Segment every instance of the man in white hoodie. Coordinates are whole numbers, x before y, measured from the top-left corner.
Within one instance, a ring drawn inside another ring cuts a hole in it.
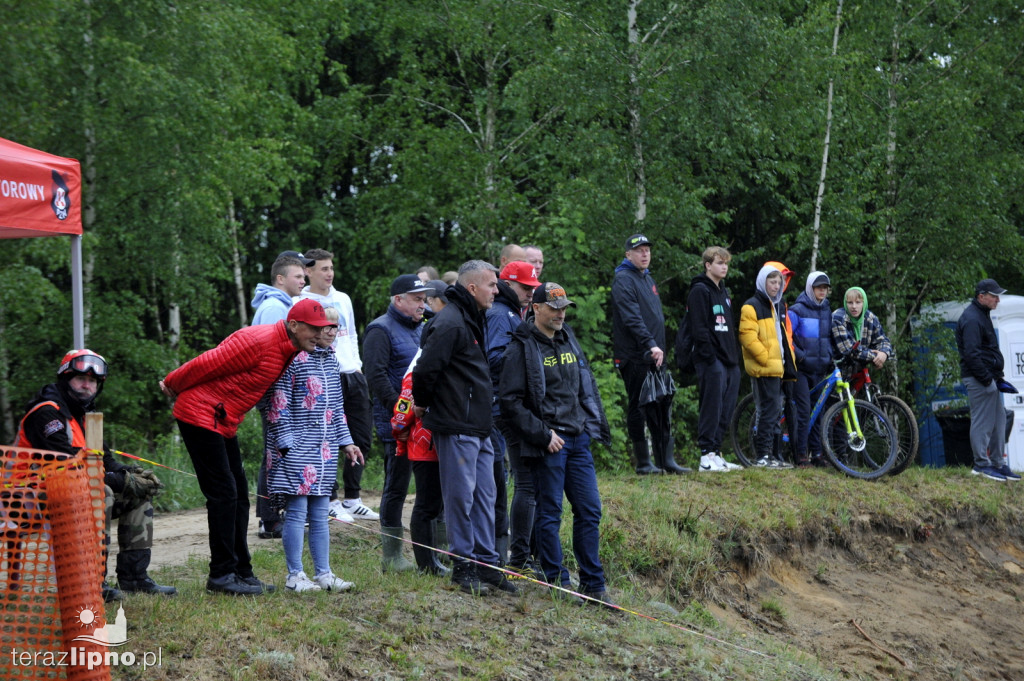
[[[325,307],[333,307],[339,311],[338,332],[333,344],[343,387],[347,425],[355,443],[366,456],[369,452],[372,440],[372,415],[367,381],[362,371],[353,306],[349,296],[333,287],[334,270],[332,253],[323,249],[309,249],[304,254],[314,263],[306,268],[310,284],[301,291],[300,298],[312,298]],[[360,496],[363,465],[338,458],[343,468],[340,478],[344,487],[344,498],[338,499],[337,484],[332,492],[329,512],[331,517],[347,522],[354,520],[378,520],[380,515],[362,503]]]

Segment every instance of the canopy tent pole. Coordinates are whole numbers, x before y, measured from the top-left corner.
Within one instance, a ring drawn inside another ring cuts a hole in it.
[[[82,235],[71,235],[72,298],[73,344],[74,349],[81,349],[86,347],[84,333],[84,305],[83,282],[82,247]]]

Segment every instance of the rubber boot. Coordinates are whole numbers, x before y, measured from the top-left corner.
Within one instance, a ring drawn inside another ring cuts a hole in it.
[[[418,570],[423,574],[430,574],[442,576],[450,574],[450,570],[437,561],[436,554],[430,547],[434,547],[433,538],[433,533],[430,521],[410,520],[410,537],[414,543],[412,548]]]
[[[431,521],[433,529],[434,547],[446,552],[451,551],[448,539],[447,527],[443,517],[440,516]],[[442,565],[451,565],[451,560],[448,555],[435,553],[435,558],[440,561]]]
[[[382,527],[382,568],[384,572],[402,572],[414,570],[415,566],[402,555],[402,550],[404,534],[404,527]]]
[[[506,567],[508,560],[509,536],[507,534],[496,537],[495,548],[499,558],[498,563],[499,567]]]
[[[177,592],[175,587],[160,585],[148,576],[147,570],[151,559],[151,549],[124,550],[118,553],[116,561],[116,572],[120,591],[127,593],[147,593],[174,596]]]
[[[683,474],[693,472],[690,468],[684,467],[677,464],[674,460],[674,438],[668,437],[662,441],[662,445],[657,461],[658,465],[668,474]]]
[[[639,475],[660,474],[665,471],[651,464],[650,453],[646,439],[639,441],[633,441],[633,449],[636,460],[636,473]]]

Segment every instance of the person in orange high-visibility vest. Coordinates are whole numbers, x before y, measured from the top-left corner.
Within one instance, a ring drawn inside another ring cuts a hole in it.
[[[19,424],[17,446],[74,454],[85,445],[85,414],[93,410],[95,401],[103,388],[108,371],[108,365],[103,357],[87,348],[66,353],[58,369],[58,381],[42,387],[27,405],[27,412]],[[153,473],[138,466],[121,464],[107,450],[103,456],[107,502],[106,534],[109,538],[111,518],[118,518],[118,552],[116,566],[119,590],[104,584],[103,594],[106,601],[119,599],[122,591],[174,595],[177,589],[156,583],[148,574],[153,538],[153,508],[151,500],[164,487]]]

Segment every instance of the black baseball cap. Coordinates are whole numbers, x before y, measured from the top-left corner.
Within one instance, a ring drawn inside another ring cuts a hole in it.
[[[979,281],[976,285],[976,294],[985,293],[997,296],[1000,296],[1008,292],[999,285],[994,279],[989,278]]]
[[[292,250],[287,250],[282,252],[278,255],[278,259],[285,257],[289,257],[297,259],[302,262],[304,267],[312,267],[316,261],[312,259],[307,258],[300,252]]]
[[[631,236],[625,241],[625,250],[631,250],[641,246],[647,245],[650,246],[652,242],[644,235],[639,233]]]
[[[423,291],[428,292],[433,290],[433,287],[421,280],[417,274],[406,274],[399,276],[393,280],[390,289],[390,295],[392,296]]]

